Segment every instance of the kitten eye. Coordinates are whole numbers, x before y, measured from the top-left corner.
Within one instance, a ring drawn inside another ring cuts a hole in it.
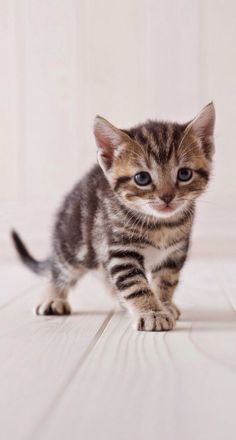
[[[142,172],[137,173],[134,177],[134,180],[137,185],[141,186],[145,186],[151,183],[152,180],[150,174],[147,172],[142,171]]]
[[[190,180],[192,176],[192,170],[188,168],[180,168],[178,171],[177,178],[179,181],[186,182]]]

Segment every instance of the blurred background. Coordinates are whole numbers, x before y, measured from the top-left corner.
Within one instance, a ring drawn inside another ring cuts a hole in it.
[[[236,87],[236,4],[234,0],[118,0],[0,0],[0,85],[0,258],[11,259],[14,255],[9,239],[9,229],[13,226],[21,232],[23,237],[39,257],[47,254],[49,247],[48,241],[55,211],[61,199],[96,160],[96,149],[92,131],[93,118],[97,114],[102,115],[119,127],[125,128],[149,118],[172,119],[180,122],[190,120],[211,100],[215,102],[217,116],[216,133],[216,153],[213,179],[207,193],[199,203],[192,250],[193,255],[213,255],[236,254],[236,147],[235,143]]]

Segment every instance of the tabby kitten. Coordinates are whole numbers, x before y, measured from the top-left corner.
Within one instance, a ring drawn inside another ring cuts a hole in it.
[[[195,208],[195,200],[204,190],[208,182],[214,148],[213,135],[215,116],[214,106],[210,102],[192,122],[182,124],[165,122],[149,121],[128,130],[118,129],[98,115],[95,120],[94,132],[98,150],[98,163],[74,188],[65,199],[58,214],[54,230],[52,256],[44,262],[38,262],[31,256],[17,234],[12,233],[15,245],[22,260],[35,272],[41,274],[48,272],[49,276],[48,291],[36,309],[37,315],[61,315],[70,313],[70,306],[67,299],[70,288],[90,269],[101,269],[104,273],[112,291],[116,292],[132,315],[133,325],[137,330],[152,331],[171,330],[181,313],[172,301],[174,291],[178,283],[180,271],[186,261]]]

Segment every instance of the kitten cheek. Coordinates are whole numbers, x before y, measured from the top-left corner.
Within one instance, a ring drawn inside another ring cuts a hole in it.
[[[140,201],[140,198],[139,198],[135,195],[128,193],[122,195],[124,201],[127,206],[141,212],[144,212],[142,208],[143,204],[143,200]]]
[[[132,204],[136,202],[137,200],[137,196],[128,192],[129,193],[125,193],[124,195],[124,199],[128,202],[126,203],[132,203]]]

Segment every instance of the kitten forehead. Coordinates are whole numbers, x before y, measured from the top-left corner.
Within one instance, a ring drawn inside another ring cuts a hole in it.
[[[147,122],[134,127],[129,130],[124,130],[124,132],[130,136],[130,138],[134,140],[144,147],[146,154],[150,157],[154,158],[155,161],[161,164],[164,164],[168,162],[173,153],[178,147],[184,134],[184,132],[188,124],[181,124],[165,122],[147,121]]]

